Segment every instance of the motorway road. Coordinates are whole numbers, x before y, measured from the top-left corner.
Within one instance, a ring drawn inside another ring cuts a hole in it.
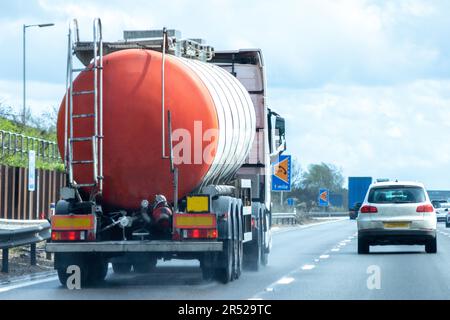
[[[409,299],[450,299],[450,230],[439,224],[438,254],[426,254],[423,246],[400,246],[372,247],[370,255],[357,255],[356,250],[356,221],[342,220],[341,221],[321,224],[305,228],[292,227],[279,229],[274,235],[274,243],[269,264],[258,272],[245,271],[239,280],[226,285],[215,282],[206,282],[201,279],[198,263],[182,261],[159,262],[156,271],[149,275],[138,275],[132,274],[124,276],[109,274],[106,281],[102,286],[95,288],[69,291],[61,286],[54,275],[41,279],[0,287],[0,300],[11,299],[207,299]],[[374,280],[374,275],[367,272],[375,269],[380,281],[368,281],[372,286],[372,290],[367,287],[368,278]]]

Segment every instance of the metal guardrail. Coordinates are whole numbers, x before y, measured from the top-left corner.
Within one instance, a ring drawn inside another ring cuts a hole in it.
[[[22,246],[29,245],[31,246],[30,257],[30,265],[36,265],[36,243],[50,239],[50,223],[46,220],[29,220],[25,221],[21,220],[12,220],[0,219],[0,249],[2,249],[2,267],[1,272],[8,273],[9,271],[9,249]]]
[[[349,212],[347,211],[343,212],[312,212],[308,213],[308,216],[311,217],[340,217],[349,216]]]
[[[273,224],[286,224],[290,225],[298,223],[297,222],[297,213],[272,213],[272,218]],[[300,213],[306,217],[313,218],[319,218],[324,217],[322,218],[331,217],[344,217],[349,216],[349,212],[345,211],[347,212],[318,212]]]
[[[8,131],[0,130],[0,153],[1,157],[16,155],[20,156],[21,159],[27,159],[29,150],[36,150],[36,157],[44,161],[53,162],[60,162],[61,160],[56,142],[42,139]]]
[[[272,213],[272,223],[275,224],[296,224],[297,220],[297,214],[295,213]]]

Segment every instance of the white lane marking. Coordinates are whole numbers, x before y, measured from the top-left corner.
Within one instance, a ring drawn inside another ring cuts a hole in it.
[[[284,277],[282,278],[275,283],[280,284],[289,284],[293,282],[294,280],[295,282],[295,279],[291,277]]]
[[[315,268],[315,265],[304,265],[303,267],[302,265],[302,270],[311,270]]]
[[[340,249],[338,248],[334,248],[332,249],[331,250],[331,251],[336,252],[340,251]]]
[[[318,258],[323,259],[327,259],[331,256],[329,255],[322,255]]]
[[[57,280],[58,278],[57,276],[53,276],[53,277],[45,279],[36,280],[24,283],[12,285],[0,288],[0,293],[1,293],[17,289],[34,285]]]
[[[319,259],[314,259],[314,263],[315,261],[316,263],[320,261]]]
[[[273,287],[269,287],[264,290],[267,292],[273,292],[274,290],[274,288]]]
[[[247,300],[264,300],[262,298],[256,297],[254,298],[250,298]]]

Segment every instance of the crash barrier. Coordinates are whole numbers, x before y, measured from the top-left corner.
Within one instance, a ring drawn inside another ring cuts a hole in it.
[[[52,162],[60,163],[61,161],[59,154],[57,143],[53,141],[40,139],[35,137],[27,136],[17,133],[1,130],[0,131],[0,156],[3,158],[7,156],[17,156],[21,159],[27,159],[29,150],[34,150],[36,155],[36,159],[46,162]]]
[[[344,217],[349,216],[349,212],[311,212],[307,213],[272,213],[272,223],[275,224],[281,224],[288,225],[297,224],[299,215],[309,218],[323,218],[332,217],[330,218],[337,217]]]
[[[295,213],[272,213],[272,223],[275,224],[286,224],[290,225],[298,223],[297,222],[297,214]]]
[[[308,213],[308,217],[342,217],[349,216],[349,212],[347,211],[343,211],[345,212],[312,212]]]
[[[22,220],[14,220],[0,219],[0,249],[2,249],[2,267],[1,272],[8,273],[9,271],[9,249],[23,246],[30,245],[30,265],[36,265],[36,244],[42,241],[49,240],[51,233],[49,220],[30,220],[26,221]]]

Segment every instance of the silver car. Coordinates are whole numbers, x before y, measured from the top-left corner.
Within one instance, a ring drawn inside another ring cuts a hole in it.
[[[437,224],[436,217],[436,213],[423,184],[415,182],[389,182],[375,183],[370,186],[358,215],[357,221],[358,229],[358,254],[370,253],[370,246],[379,245],[425,245],[425,249],[427,253],[436,253],[437,249],[436,228]]]
[[[446,221],[446,218],[449,211],[450,205],[450,203],[446,202],[440,202],[439,205],[434,205],[436,211],[437,221],[440,222]]]

